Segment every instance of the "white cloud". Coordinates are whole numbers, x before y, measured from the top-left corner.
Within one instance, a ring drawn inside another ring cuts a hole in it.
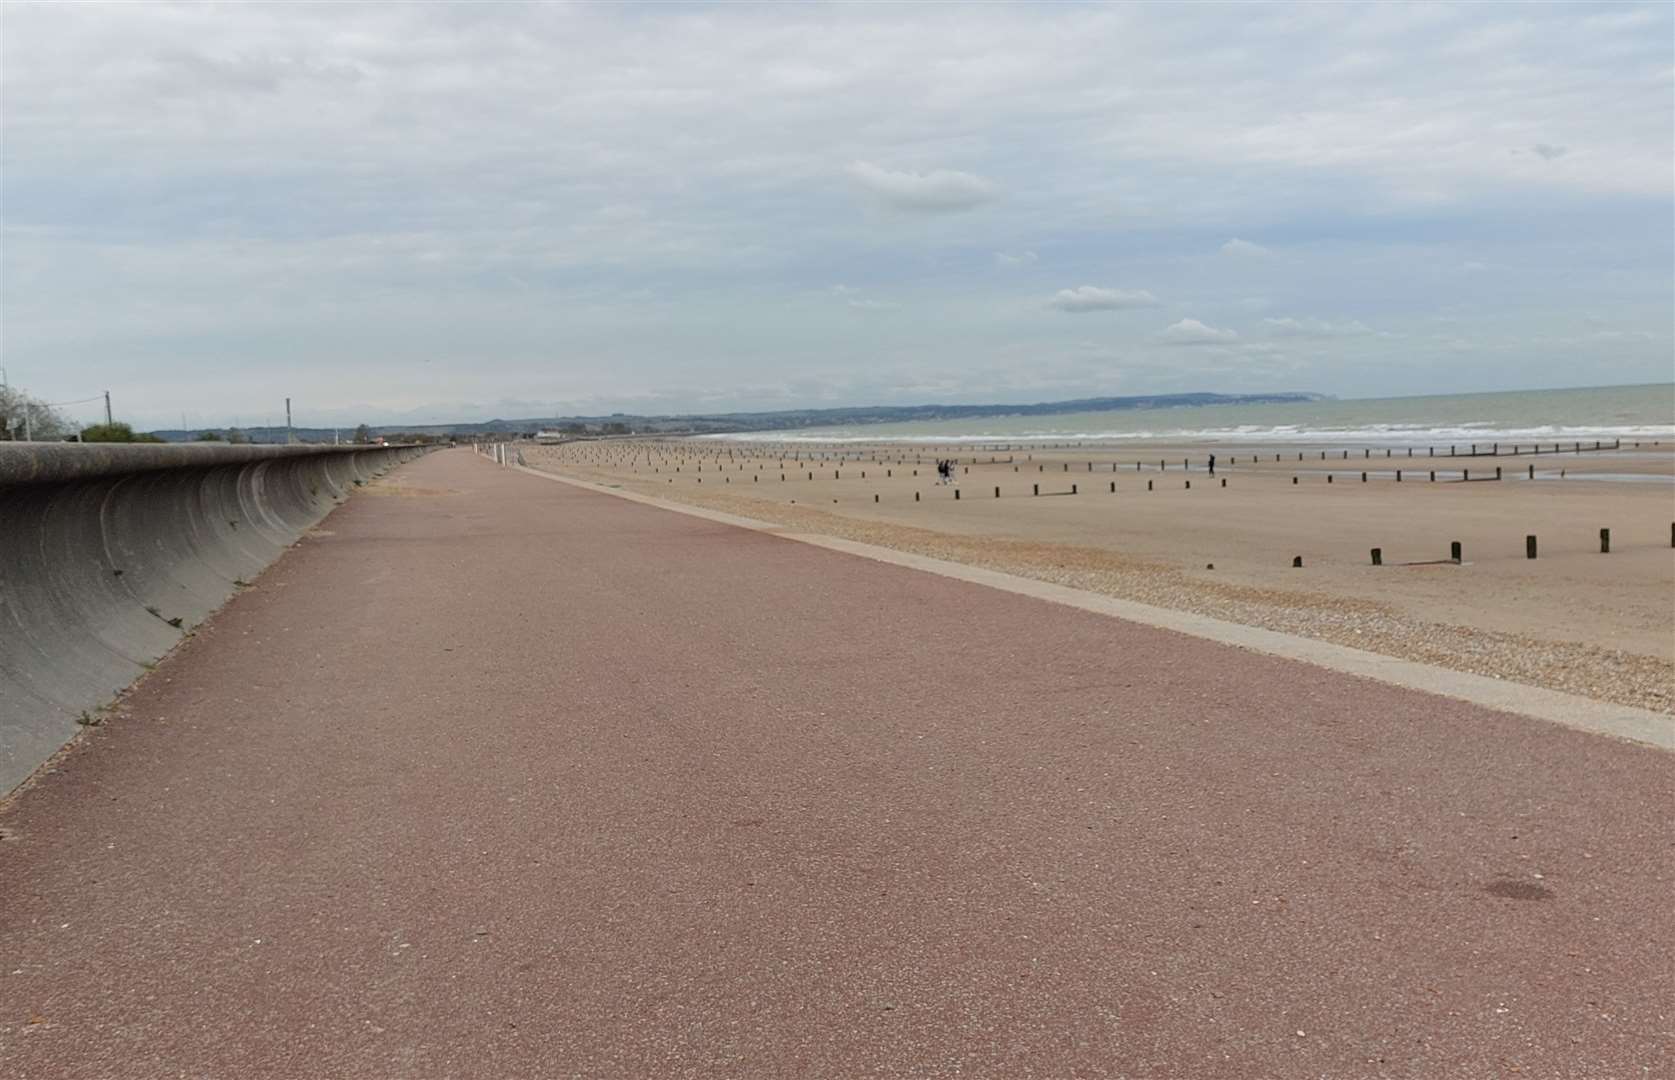
[[[852,299],[848,301],[848,306],[853,309],[868,311],[891,311],[900,309],[900,305],[894,302],[872,299]]]
[[[1234,238],[1229,240],[1221,246],[1220,253],[1227,255],[1251,257],[1269,255],[1269,249],[1258,244],[1238,238]]]
[[[1085,377],[1118,380],[1146,355],[1160,390],[1244,379],[1247,346],[1268,342],[1307,362],[1286,384],[1346,395],[1398,392],[1420,371],[1447,370],[1453,387],[1573,383],[1578,350],[1557,346],[1454,356],[1430,338],[1431,316],[1463,302],[1457,335],[1488,342],[1576,332],[1584,311],[1637,338],[1593,341],[1589,373],[1601,383],[1667,380],[1675,288],[1668,252],[1675,103],[1669,92],[1672,7],[1522,6],[1515,21],[1487,5],[1276,5],[1138,5],[674,5],[646,15],[624,5],[8,5],[0,41],[0,133],[6,149],[0,304],[10,378],[55,401],[109,386],[135,423],[178,423],[180,409],[249,422],[288,394],[305,410],[352,402],[405,410],[432,402],[636,402],[656,387],[660,406],[884,400],[931,392],[921,375],[941,371],[969,398],[1047,385],[1033,361],[1102,316],[1046,318],[1053,282],[1138,283],[1182,306],[1152,309],[1160,326],[1191,312],[1250,328],[1233,347],[1167,348],[1143,332]],[[1261,324],[1263,314],[1353,312],[1379,333],[1319,341]],[[787,356],[852,379],[807,387],[780,379]],[[1401,364],[1359,361],[1390,354],[1389,334],[1407,332]],[[912,319],[848,301],[905,302]]]
[[[1234,330],[1217,328],[1191,318],[1184,318],[1166,328],[1158,337],[1164,344],[1181,345],[1212,345],[1229,344],[1237,341],[1240,337]]]
[[[1262,323],[1274,337],[1323,338],[1348,337],[1374,334],[1372,329],[1359,321],[1335,323],[1315,318],[1265,318]]]
[[[1048,301],[1048,305],[1061,311],[1072,313],[1152,307],[1158,306],[1158,299],[1148,290],[1121,290],[1085,285],[1077,288],[1060,290]]]
[[[846,173],[876,200],[892,208],[906,211],[934,213],[967,210],[998,199],[1000,192],[992,182],[970,173],[948,170],[936,170],[926,173],[890,171],[866,161],[856,161],[847,167]]]

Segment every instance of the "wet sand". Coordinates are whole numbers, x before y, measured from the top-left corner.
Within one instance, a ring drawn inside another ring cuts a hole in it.
[[[1400,447],[1217,447],[1147,444],[1017,447],[786,444],[673,439],[589,441],[523,450],[532,466],[794,526],[1018,572],[1104,592],[1630,704],[1675,711],[1675,548],[1675,454],[1669,446],[1599,452],[1432,458]],[[956,485],[938,484],[933,464],[940,456],[959,460]],[[1600,553],[1600,528],[1611,529],[1611,553]],[[1538,537],[1538,559],[1526,558],[1527,535]],[[1211,451],[1219,458],[1215,478],[1204,467]],[[1460,565],[1449,558],[1455,540],[1463,546]]]

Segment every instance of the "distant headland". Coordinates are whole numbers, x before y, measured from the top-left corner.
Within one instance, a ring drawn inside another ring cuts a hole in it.
[[[1327,400],[1331,396],[1308,392],[1277,392],[1254,394],[1228,394],[1198,392],[1085,398],[1026,404],[931,404],[900,406],[879,405],[750,412],[656,415],[616,413],[600,416],[554,416],[423,425],[369,425],[371,435],[407,434],[434,437],[511,434],[550,430],[616,434],[719,434],[1004,416],[1041,416],[1089,412],[1225,405],[1283,404]],[[244,432],[257,442],[284,441],[284,428],[251,427]],[[294,437],[307,441],[331,441],[333,428],[296,427]],[[154,434],[168,441],[188,441],[199,437],[198,429],[158,430]]]

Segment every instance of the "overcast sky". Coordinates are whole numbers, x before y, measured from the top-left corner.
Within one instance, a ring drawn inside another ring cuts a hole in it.
[[[1007,6],[55,5],[3,4],[3,360],[12,382],[54,401],[113,391],[118,414],[146,427],[279,420],[288,394],[302,423],[430,421],[568,413],[1043,399],[1156,391],[1309,389],[1348,397],[1670,380],[1675,314],[1675,36],[1670,5]]]

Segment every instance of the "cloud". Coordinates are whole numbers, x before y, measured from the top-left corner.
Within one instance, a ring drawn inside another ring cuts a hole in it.
[[[1262,323],[1274,337],[1321,338],[1348,337],[1366,335],[1374,333],[1372,329],[1359,321],[1336,323],[1314,318],[1287,318],[1265,318]]]
[[[1212,345],[1229,344],[1237,341],[1239,337],[1237,333],[1228,329],[1219,329],[1192,318],[1184,318],[1166,328],[1158,337],[1164,344],[1179,345]]]
[[[848,301],[848,306],[853,309],[868,311],[890,311],[897,310],[902,306],[894,302],[871,299],[852,299]]]
[[[856,161],[846,168],[846,173],[874,199],[894,209],[913,212],[936,213],[968,210],[995,200],[1000,194],[995,184],[981,177],[966,172],[943,170],[920,173],[890,171],[866,161]]]
[[[1547,160],[1556,160],[1568,153],[1568,148],[1564,146],[1559,146],[1543,143],[1538,143],[1530,148],[1531,152]]]
[[[1064,312],[1072,313],[1152,307],[1158,306],[1159,301],[1150,291],[1113,289],[1085,285],[1077,288],[1061,290],[1048,301],[1048,306]]]
[[[1253,257],[1256,256],[1264,256],[1270,253],[1268,248],[1239,238],[1234,238],[1229,240],[1221,246],[1220,253],[1227,255]]]
[[[289,394],[301,413],[356,403],[395,410],[473,402],[633,403],[655,387],[661,409],[931,394],[930,372],[972,397],[1049,385],[1031,358],[1094,335],[1120,359],[1088,366],[1090,386],[1150,357],[1159,386],[1187,390],[1249,378],[1247,346],[1266,343],[1309,365],[1286,384],[1351,396],[1402,392],[1418,374],[1463,390],[1575,382],[1577,348],[1555,345],[1456,357],[1430,339],[1432,315],[1462,304],[1453,333],[1486,343],[1584,331],[1578,311],[1656,340],[1594,341],[1599,382],[1667,381],[1675,283],[1669,251],[1675,126],[1668,79],[1674,7],[1523,6],[1514,22],[1491,6],[927,5],[688,5],[647,20],[625,5],[8,5],[0,38],[5,354],[12,381],[55,401],[107,387],[136,424],[178,424],[181,410],[248,425]],[[1107,330],[1123,313],[1056,318],[1054,282],[1144,286],[1166,300],[1127,341]],[[1247,327],[1233,346],[1166,348],[1153,332],[1191,312]],[[1301,312],[1354,313],[1379,333],[1315,341]],[[854,380],[805,389],[781,379],[786,357]],[[1403,363],[1373,362],[1401,331]],[[1261,316],[1291,313],[1297,328],[1265,327]],[[1235,40],[1206,65],[1203,42]]]

